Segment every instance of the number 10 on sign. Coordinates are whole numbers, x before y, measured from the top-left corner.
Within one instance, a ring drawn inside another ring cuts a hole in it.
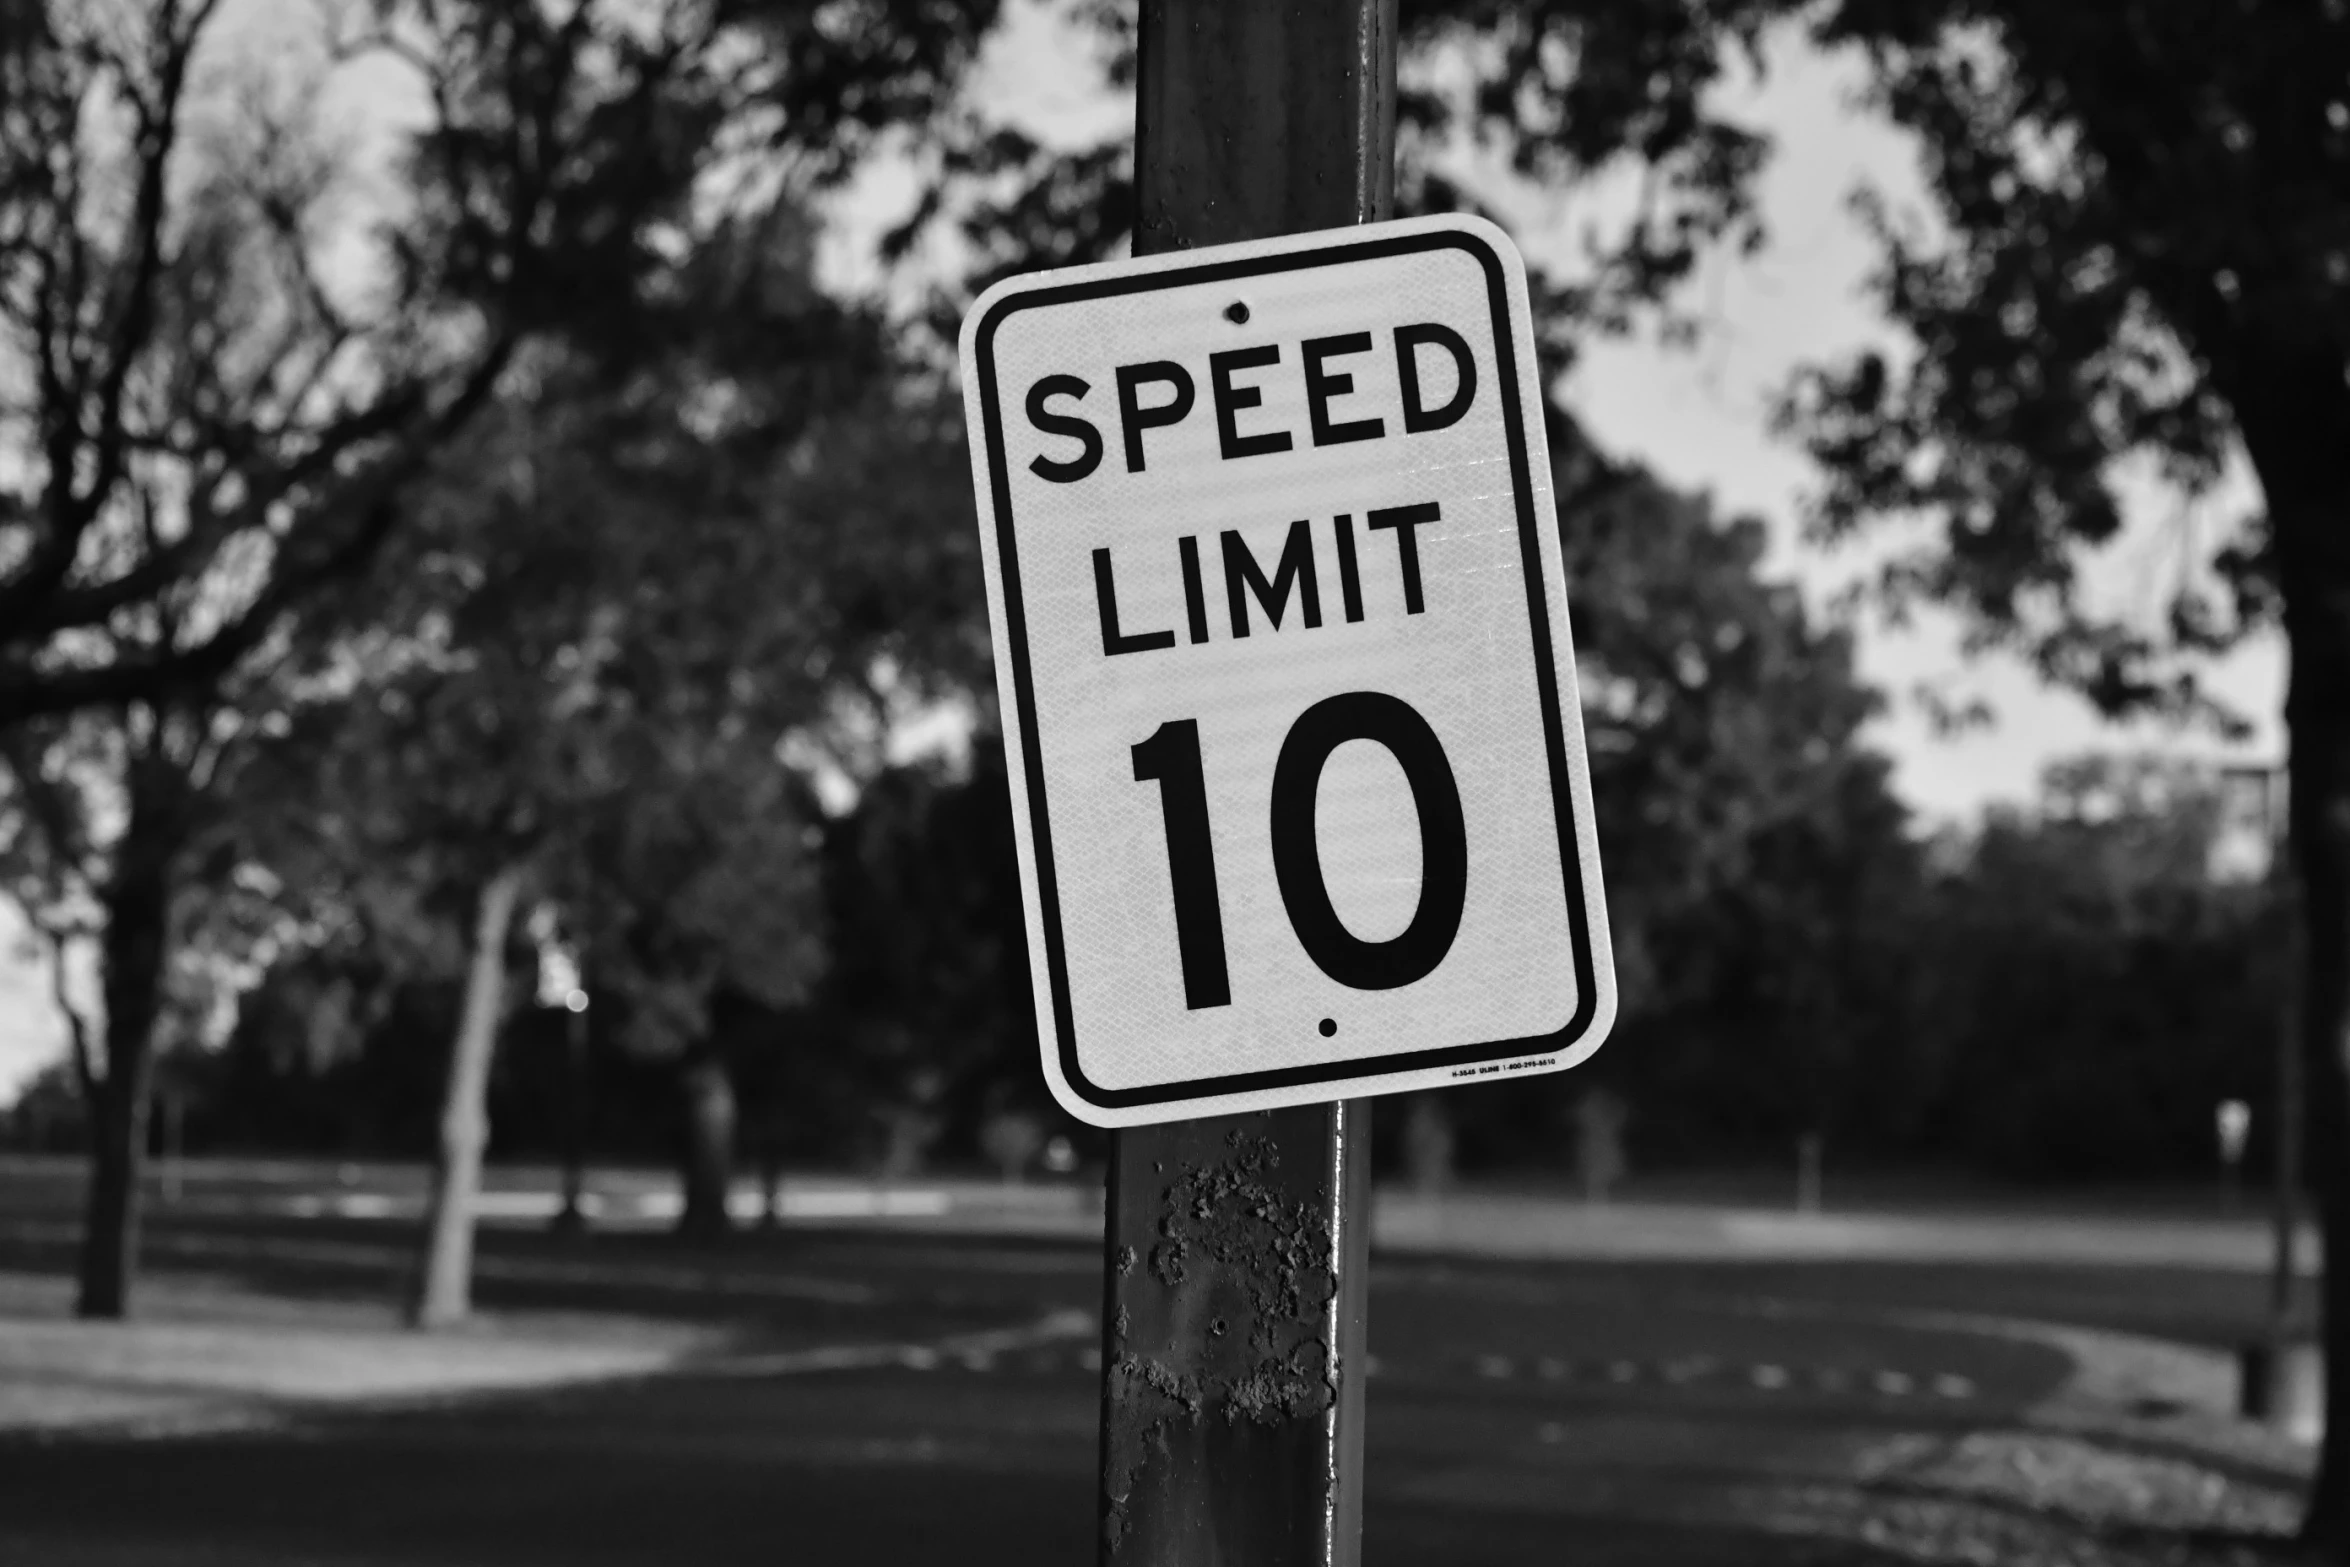
[[[1280,898],[1301,946],[1327,976],[1353,988],[1382,991],[1422,980],[1443,961],[1458,932],[1466,898],[1467,842],[1459,791],[1436,734],[1406,702],[1380,693],[1354,692],[1325,699],[1301,717],[1281,746],[1272,784],[1269,835]],[[1401,934],[1385,940],[1367,941],[1350,932],[1333,905],[1316,843],[1315,808],[1324,765],[1338,745],[1353,738],[1377,742],[1402,765],[1417,815],[1422,863],[1416,910]],[[1171,721],[1132,749],[1136,779],[1160,782],[1186,1007],[1228,1006],[1231,996],[1196,720]]]

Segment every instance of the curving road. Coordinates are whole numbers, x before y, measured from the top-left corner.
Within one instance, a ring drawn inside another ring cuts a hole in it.
[[[170,1434],[170,1421],[0,1436],[0,1564],[46,1567],[914,1567],[1092,1562],[1098,1260],[1083,1242],[803,1224],[702,1251],[644,1232],[567,1242],[521,1227],[486,1235],[483,1299],[516,1322],[559,1311],[624,1314],[695,1332],[684,1363],[590,1385],[342,1412],[265,1401]],[[2117,1329],[2222,1344],[2257,1319],[2260,1279],[2244,1271],[2112,1264],[1636,1258],[1460,1260],[1397,1256],[1374,1268],[1366,1560],[1374,1567],[1540,1563],[1706,1567],[1942,1562],[2233,1563],[2291,1517],[2291,1457],[2204,1442],[2210,1420],[2151,1398],[2098,1431],[2051,1417],[2081,1384],[2080,1345]],[[160,1219],[150,1248],[164,1282],[191,1292],[228,1282],[281,1302],[384,1298],[407,1267],[408,1230],[396,1220],[294,1212],[272,1199],[187,1204]],[[71,1256],[68,1214],[21,1183],[0,1204],[0,1280],[53,1277]],[[2095,1331],[2066,1338],[1999,1321],[2026,1318]],[[0,1310],[0,1395],[8,1384],[11,1323]]]

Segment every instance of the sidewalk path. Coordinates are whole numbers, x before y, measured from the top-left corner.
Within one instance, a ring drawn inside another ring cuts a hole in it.
[[[68,1317],[69,1286],[54,1277],[0,1272],[0,1431],[58,1431],[93,1428],[149,1434],[227,1430],[266,1424],[287,1410],[357,1404],[398,1404],[645,1375],[679,1365],[718,1342],[709,1330],[635,1318],[547,1313],[483,1317],[454,1330],[420,1334],[403,1327],[390,1309],[360,1303],[286,1300],[182,1275],[151,1274],[142,1287],[141,1318],[127,1323],[83,1322]]]
[[[1518,1259],[1857,1261],[2188,1267],[2256,1273],[2270,1267],[2272,1235],[2260,1219],[1965,1212],[1799,1214],[1791,1211],[1675,1204],[1626,1203],[1596,1207],[1560,1197],[1464,1193],[1433,1198],[1389,1190],[1379,1194],[1374,1215],[1374,1243],[1397,1252],[1468,1255]],[[2306,1232],[2299,1256],[2306,1271],[2316,1262],[2315,1233]]]
[[[1697,1203],[1629,1202],[1594,1206],[1564,1195],[1461,1190],[1434,1197],[1384,1188],[1374,1196],[1373,1241],[1388,1255],[1543,1260],[1822,1262],[1855,1261],[2181,1267],[2259,1274],[2270,1267],[2272,1239],[2266,1220],[2255,1215],[2202,1217],[1955,1209],[1816,1213]],[[979,1180],[865,1181],[796,1177],[782,1187],[786,1220],[800,1224],[1007,1237],[1093,1239],[1101,1233],[1100,1189],[1078,1184],[1007,1185]],[[2305,1228],[2299,1255],[2304,1273],[2315,1272],[2315,1231]],[[745,1189],[735,1199],[746,1215],[757,1212],[758,1193]],[[629,1198],[615,1195],[608,1207],[623,1223]],[[526,1210],[528,1193],[509,1193],[506,1205]]]

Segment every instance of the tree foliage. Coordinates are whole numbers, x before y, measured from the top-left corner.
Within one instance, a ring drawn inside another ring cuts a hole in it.
[[[1583,255],[1533,277],[1545,349],[1563,360],[1589,332],[1622,330],[1659,308],[1675,319],[1675,292],[1711,245],[1754,247],[1763,238],[1752,185],[1768,149],[1767,138],[1721,113],[1715,89],[1742,58],[1753,61],[1773,6],[1749,0],[1540,0],[1403,0],[1398,12],[1397,211],[1495,210],[1503,192],[1480,188],[1467,152],[1498,149],[1508,170],[1559,189],[1625,188],[1621,212],[1596,209]],[[968,297],[1002,275],[1105,258],[1127,242],[1134,215],[1131,136],[1122,131],[1091,145],[1071,145],[966,111],[924,153],[925,187],[915,207],[883,243],[886,257],[903,258],[940,230],[953,235],[957,264],[933,301],[932,320],[947,341]],[[1122,88],[1133,83],[1137,9],[1116,0],[1079,0],[1067,12],[1089,30],[1103,79]]]
[[[2090,754],[2051,765],[2035,808],[2001,810],[1947,854],[1918,908],[1909,945],[1916,1001],[1901,1051],[1933,1143],[1955,1160],[2014,1177],[2110,1178],[2210,1171],[2215,1161],[2213,1113],[2223,1098],[2253,1103],[2261,1141],[2271,1138],[2277,999],[2285,980],[2275,885],[2217,879],[2213,863],[2225,822],[2223,794],[2209,774],[2171,760]]]
[[[981,1114],[1009,1106],[1051,1112],[1036,1065],[1037,1031],[1011,826],[1012,808],[1000,737],[983,734],[962,769],[932,761],[895,768],[875,779],[827,836],[825,868],[830,937],[837,957],[808,1025],[826,1045],[839,1097],[878,1119],[848,1142],[887,1157],[894,1137],[900,1159],[920,1156],[937,1140],[970,1152]]]
[[[1818,623],[1793,586],[1769,573],[1760,521],[1718,517],[1708,497],[1676,493],[1639,466],[1600,455],[1561,410],[1553,409],[1551,439],[1622,1011],[1616,1038],[1592,1069],[1634,1104],[1649,1153],[1669,1159],[1707,1150],[1712,1157],[1781,1149],[1793,1135],[1865,1116],[1873,1084],[1866,1053],[1899,1013],[1899,985],[1879,965],[1918,872],[1905,814],[1865,730],[1880,700],[1856,675],[1847,634]],[[1493,1151],[1563,1144],[1565,1101],[1588,1084],[1566,1086],[1523,1085],[1465,1120],[1466,1153],[1477,1155],[1479,1115],[1514,1123]]]
[[[2350,1083],[2338,1044],[2350,1005],[2350,457],[2350,18],[2338,5],[2173,0],[2081,7],[1979,0],[1845,0],[1816,14],[1819,37],[1866,51],[1878,105],[1918,138],[1931,210],[1918,222],[1870,208],[1884,255],[1877,294],[1908,340],[1902,353],[1819,368],[1793,389],[1786,417],[1828,472],[1820,519],[1831,537],[1892,514],[1923,528],[1923,547],[1897,556],[1886,583],[1898,598],[1932,597],[1964,610],[1980,642],[2011,645],[2109,710],[2204,708],[2197,663],[2253,626],[2280,623],[2291,651],[2292,839],[2303,926],[2300,1018],[2310,1087],[2307,1143],[2331,1256],[2350,1254]],[[2180,531],[2177,571],[2159,615],[2110,613],[2086,588],[2087,564],[2124,524],[2126,481],[2151,473],[2192,497],[2210,493],[2239,454],[2258,483],[2262,511],[2233,528]],[[2336,1421],[2322,1453],[2306,1534],[2337,1557],[2350,1543],[2350,1427]],[[2329,1397],[2350,1401],[2350,1311],[2327,1309]]]
[[[470,0],[383,0],[324,12],[341,30],[309,43],[309,67],[223,59],[218,0],[86,5],[29,0],[0,33],[0,474],[0,725],[88,704],[200,693],[268,645],[322,588],[358,573],[403,516],[398,494],[491,397],[524,344],[550,334],[621,355],[662,338],[668,323],[643,284],[655,260],[674,251],[696,190],[781,167],[796,190],[840,176],[885,131],[938,113],[995,14],[992,1],[882,5],[854,20],[797,0],[584,0],[549,7]],[[322,135],[353,60],[393,61],[426,107],[400,158],[399,203],[364,226],[366,264],[351,264],[345,171]],[[172,594],[195,597],[203,610],[132,649],[103,634]]]
[[[2105,612],[2081,594],[2080,563],[2124,526],[2123,483],[2152,477],[2198,497],[2217,488],[2240,438],[2271,449],[2269,377],[2295,363],[2339,387],[2350,316],[2342,268],[2350,220],[2341,192],[2350,152],[2338,91],[2345,30],[2293,7],[2145,6],[2099,15],[2038,7],[1847,6],[1822,36],[1861,43],[1876,61],[1876,102],[1922,141],[1934,212],[1904,215],[1872,195],[1859,208],[1884,252],[1877,297],[1915,347],[1896,359],[1874,352],[1806,377],[1786,414],[1831,477],[1820,518],[1833,538],[1890,515],[1931,518],[1933,533],[1891,565],[1885,586],[1963,607],[1983,641],[2017,646],[2049,677],[2080,688],[2110,712],[2148,705],[2194,711],[2197,663],[2276,611],[2269,523],[2256,516],[2191,548],[2156,614]],[[2280,90],[2276,69],[2288,63],[2309,91]]]
[[[374,590],[344,607],[349,630],[318,648],[319,679],[356,668],[353,704],[321,716],[334,800],[349,804],[363,841],[441,855],[423,879],[463,883],[502,863],[529,863],[587,942],[598,985],[629,1004],[648,1050],[671,1054],[696,1035],[717,978],[778,1003],[792,1001],[809,965],[771,919],[794,904],[814,809],[777,755],[790,733],[823,725],[834,702],[869,698],[877,667],[918,686],[965,673],[980,643],[956,501],[964,475],[952,428],[896,370],[874,325],[809,288],[805,228],[765,213],[706,240],[668,287],[681,333],[625,373],[550,355],[441,468]]]
[[[932,112],[994,13],[990,3],[888,7],[892,28],[875,38],[821,6],[688,1],[513,6],[464,0],[389,0],[322,11],[333,30],[294,58],[227,59],[218,0],[62,5],[12,5],[0,34],[0,728],[27,746],[21,780],[58,785],[47,749],[92,723],[114,726],[123,811],[101,875],[107,1056],[89,1076],[98,1107],[91,1235],[112,1282],[84,1288],[86,1309],[119,1312],[135,1243],[136,1167],[160,989],[181,945],[170,913],[193,871],[198,830],[233,802],[245,837],[274,830],[250,796],[219,785],[256,736],[292,741],[359,684],[394,665],[432,720],[381,727],[376,780],[423,793],[454,776],[448,744],[468,738],[546,766],[577,736],[482,723],[485,694],[541,678],[530,648],[457,647],[449,624],[368,627],[369,568],[410,519],[430,465],[530,370],[574,360],[623,372],[675,335],[686,309],[649,274],[685,249],[726,266],[761,247],[695,246],[712,181],[760,160],[819,183],[886,128]],[[395,63],[423,105],[399,140],[393,209],[350,223],[334,140],[325,134],[342,68],[357,57]],[[543,836],[528,802],[458,785],[442,823],[495,843]],[[665,915],[723,946],[746,928],[712,912],[708,882],[666,890]],[[666,860],[677,840],[646,840],[633,819],[607,837],[617,857]],[[667,951],[643,970],[707,988],[694,963]],[[678,767],[640,748],[623,765],[639,787]],[[472,681],[423,681],[435,658],[469,664]],[[771,797],[718,805],[704,791],[693,810],[768,810]]]
[[[485,401],[551,298],[626,290],[625,247],[592,236],[634,235],[681,193],[676,167],[647,171],[677,139],[642,121],[675,63],[672,51],[573,18],[560,26],[538,8],[386,8],[382,37],[352,46],[394,49],[417,68],[435,112],[408,152],[414,209],[385,231],[382,285],[358,288],[329,274],[326,211],[343,175],[318,129],[331,73],[286,81],[253,64],[233,117],[198,96],[198,69],[218,11],[208,0],[171,1],[130,16],[128,8],[35,6],[0,60],[0,319],[14,383],[1,436],[22,460],[0,508],[0,724],[95,703],[204,693],[262,648],[306,597],[361,564],[392,523],[396,492]],[[176,599],[191,610],[126,646],[106,633]],[[607,71],[582,71],[582,56],[599,45],[612,54]]]

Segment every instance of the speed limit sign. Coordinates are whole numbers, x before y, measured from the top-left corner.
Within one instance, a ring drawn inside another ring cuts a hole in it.
[[[1515,247],[1490,223],[1446,215],[1028,275],[987,290],[963,322],[961,362],[1044,1069],[1058,1100],[1086,1122],[1125,1125],[1561,1070],[1596,1050],[1614,1016],[1614,988],[1526,285]]]

